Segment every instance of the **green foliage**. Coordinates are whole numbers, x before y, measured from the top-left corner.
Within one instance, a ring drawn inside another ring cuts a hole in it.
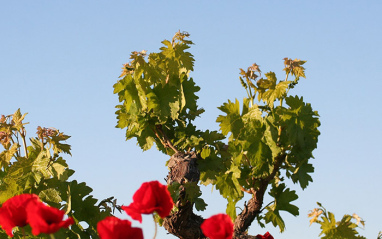
[[[356,229],[359,228],[359,224],[362,224],[363,228],[365,226],[364,222],[357,214],[349,215],[344,215],[341,221],[336,221],[334,214],[328,211],[319,203],[317,203],[320,208],[316,208],[307,215],[312,218],[309,224],[316,223],[321,224],[321,229],[322,231],[319,236],[324,235],[324,236],[320,238],[327,239],[347,239],[366,238],[359,235]]]
[[[18,109],[14,114],[6,116],[3,115],[0,120],[0,142],[5,149],[0,153],[1,164],[0,177],[0,205],[8,199],[16,195],[27,193],[33,193],[38,195],[40,199],[49,205],[60,209],[65,210],[66,214],[75,220],[75,224],[69,229],[65,230],[61,230],[55,234],[57,238],[98,238],[96,227],[97,223],[105,217],[111,214],[112,208],[108,207],[100,207],[96,205],[98,200],[93,198],[90,194],[93,190],[84,183],[79,183],[75,180],[69,181],[70,176],[75,172],[68,167],[64,158],[60,154],[65,153],[70,155],[70,145],[63,143],[70,137],[56,129],[38,127],[37,132],[37,137],[30,139],[30,147],[26,143],[26,130],[22,121],[26,114],[22,115]],[[49,235],[36,236],[32,236],[30,227],[25,227],[24,229],[29,238],[49,238]],[[14,238],[23,238],[23,234],[20,230],[16,230]],[[86,228],[81,227],[81,222],[86,222],[89,226]],[[6,238],[5,234],[1,230],[0,234],[1,238]],[[22,142],[22,146],[14,142]],[[24,147],[24,156],[21,152]]]
[[[288,96],[285,101],[289,108],[279,107],[276,108],[276,120],[280,121],[280,126],[285,133],[281,135],[279,144],[287,150],[287,157],[285,165],[285,169],[287,170],[287,176],[292,178],[293,182],[298,182],[303,189],[306,188],[309,183],[312,179],[308,173],[312,173],[314,169],[312,165],[308,163],[308,159],[313,158],[312,152],[317,146],[318,137],[320,133],[317,129],[320,125],[317,112],[312,110],[311,105],[304,102],[303,98]]]
[[[295,200],[299,198],[298,197],[295,191],[289,191],[291,190],[285,187],[287,186],[283,183],[278,185],[273,184],[271,189],[269,193],[275,200],[272,204],[266,207],[267,211],[268,211],[265,215],[265,222],[267,223],[271,222],[276,227],[277,225],[280,229],[280,232],[283,232],[285,229],[285,223],[280,215],[280,211],[286,211],[295,216],[299,216],[299,210],[297,206],[296,206],[289,203]]]
[[[289,81],[282,81],[277,83],[277,79],[275,74],[274,72],[270,72],[265,74],[267,78],[265,79],[261,79],[257,81],[257,86],[256,91],[258,94],[258,101],[262,100],[266,103],[272,108],[273,108],[274,104],[275,101],[284,97],[286,93],[286,91],[288,87],[291,82]]]
[[[188,34],[178,32],[171,42],[167,40],[162,41],[163,47],[161,47],[159,53],[150,53],[147,58],[146,51],[138,52],[132,52],[131,57],[132,61],[124,65],[120,80],[114,85],[114,93],[119,95],[119,100],[122,104],[117,106],[118,128],[126,128],[126,139],[137,138],[138,144],[144,151],[152,148],[154,141],[157,145],[159,150],[167,154],[171,154],[176,150],[171,146],[176,143],[178,148],[193,147],[198,141],[185,142],[185,138],[197,134],[191,122],[204,111],[198,108],[196,102],[198,98],[195,94],[200,89],[189,76],[189,72],[193,70],[193,64],[194,60],[192,54],[186,51],[193,42],[184,39],[188,36]]]
[[[298,198],[295,192],[288,189],[283,192],[286,184],[276,184],[284,180],[282,172],[295,183],[299,183],[304,190],[312,180],[310,174],[315,171],[309,160],[313,158],[312,151],[316,148],[319,133],[318,128],[320,124],[317,111],[313,111],[310,104],[304,102],[302,97],[294,96],[288,96],[288,92],[297,84],[299,77],[305,77],[303,65],[305,61],[286,59],[289,65],[285,65],[286,77],[285,81],[278,81],[274,72],[265,73],[266,78],[260,78],[261,72],[258,65],[254,64],[245,71],[241,69],[240,82],[248,94],[248,98],[244,98],[242,107],[237,99],[233,102],[229,100],[218,108],[225,114],[218,117],[217,121],[223,134],[228,136],[228,151],[230,155],[230,164],[226,168],[226,172],[220,174],[216,180],[216,187],[228,201],[228,211],[234,215],[234,203],[243,197],[243,193],[239,194],[240,189],[245,192],[252,194],[256,191],[262,191],[267,184],[273,183],[270,194],[274,199],[274,204],[266,208],[268,212],[262,218],[266,223],[271,222],[283,231],[285,227],[284,222],[279,214],[279,210],[284,210],[294,215],[298,215],[298,208],[288,203]],[[287,81],[289,75],[296,76],[294,81]],[[256,96],[259,104],[253,103]],[[224,183],[229,186],[223,188]],[[288,107],[283,106],[284,101]]]
[[[200,197],[202,194],[199,185],[195,182],[187,182],[182,184],[176,183],[178,182],[174,182],[170,185],[168,185],[168,189],[174,202],[176,202],[180,196],[182,192],[185,192],[185,196],[182,201],[182,203],[189,202],[194,203],[195,209],[198,211],[203,211],[206,209],[207,205],[204,200]]]
[[[144,150],[150,149],[155,143],[159,150],[169,155],[179,151],[194,151],[200,156],[197,162],[200,173],[200,183],[205,185],[212,184],[227,201],[227,212],[232,218],[236,218],[236,203],[243,198],[245,192],[252,195],[265,193],[268,185],[273,185],[269,195],[274,199],[273,204],[266,207],[267,211],[265,215],[259,214],[257,219],[261,225],[271,222],[283,231],[285,226],[279,212],[285,211],[298,216],[298,208],[289,203],[297,199],[296,191],[290,191],[282,181],[288,178],[305,189],[312,180],[310,174],[315,171],[310,161],[313,157],[312,152],[317,146],[319,121],[317,112],[313,110],[310,104],[304,102],[302,97],[288,95],[290,89],[294,88],[301,77],[305,78],[304,61],[284,58],[285,80],[279,81],[274,72],[262,73],[258,65],[254,64],[246,70],[240,69],[240,81],[248,96],[244,98],[242,104],[236,99],[222,104],[219,108],[223,114],[217,117],[221,132],[198,130],[193,124],[194,119],[204,111],[198,108],[196,92],[200,89],[189,75],[193,68],[194,58],[187,50],[193,42],[185,40],[189,34],[177,32],[171,42],[165,39],[159,52],[146,55],[146,51],[131,53],[131,62],[124,65],[120,80],[114,86],[114,93],[118,95],[120,103],[117,107],[118,128],[126,129],[126,139],[137,138],[138,145]],[[196,203],[200,196],[199,189],[194,186],[186,190],[188,199]],[[175,200],[179,195],[181,185],[169,185]],[[205,209],[202,203],[199,209]]]
[[[195,204],[195,207],[197,211],[203,211],[205,210],[207,205],[203,199],[199,197],[202,195],[199,185],[195,182],[189,182],[183,185],[186,193],[186,199]]]

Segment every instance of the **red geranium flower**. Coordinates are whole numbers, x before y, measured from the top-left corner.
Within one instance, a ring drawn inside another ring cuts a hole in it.
[[[97,230],[101,239],[124,239],[128,238],[137,239],[143,239],[143,233],[141,228],[137,228],[131,227],[131,222],[127,220],[122,220],[118,218],[111,216],[110,216],[97,223]]]
[[[213,216],[212,216],[204,221],[201,225],[201,228],[203,232],[203,234],[211,239],[231,239],[233,235],[233,228],[234,226],[231,219],[228,215],[224,214],[218,214]]]
[[[256,237],[259,239],[274,239],[272,235],[268,232],[267,232],[263,235],[258,234]]]
[[[12,231],[15,226],[23,227],[28,224],[26,206],[31,202],[37,203],[39,200],[38,196],[34,194],[22,194],[13,197],[4,202],[0,210],[0,225],[10,237],[14,237]]]
[[[56,208],[48,206],[41,202],[37,203],[29,203],[27,207],[27,218],[30,225],[32,229],[32,235],[39,235],[40,233],[44,233],[49,234],[57,232],[61,228],[67,228],[74,223],[73,218],[69,218],[63,221],[63,219],[65,212]]]
[[[133,202],[128,206],[122,206],[122,209],[130,216],[135,220],[142,222],[142,214],[152,214],[155,210],[161,218],[167,217],[170,213],[173,206],[173,201],[169,192],[167,186],[163,185],[157,181],[152,181],[143,183],[133,196]]]

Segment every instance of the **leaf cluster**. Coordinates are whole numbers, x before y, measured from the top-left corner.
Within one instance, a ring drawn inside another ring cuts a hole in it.
[[[199,109],[196,103],[198,98],[195,93],[201,90],[188,75],[193,69],[194,63],[194,59],[192,54],[186,51],[193,42],[186,40],[188,33],[183,33],[177,32],[171,42],[167,40],[162,41],[163,46],[158,53],[151,53],[147,56],[146,51],[138,52],[132,52],[130,57],[131,61],[124,65],[120,80],[114,86],[114,93],[118,95],[121,104],[117,105],[117,109],[116,113],[118,121],[117,127],[122,129],[126,128],[126,139],[137,138],[138,144],[143,150],[147,150],[151,148],[155,142],[159,150],[170,155],[179,149],[183,149],[187,147],[192,147],[198,144],[199,139],[195,135],[199,134],[191,122],[204,111]]]
[[[177,32],[171,42],[167,40],[162,41],[163,46],[158,53],[151,53],[147,56],[146,51],[132,53],[130,62],[124,65],[120,80],[114,86],[114,93],[118,95],[120,103],[117,107],[118,128],[126,129],[126,139],[136,138],[139,146],[144,150],[150,149],[155,142],[159,150],[169,155],[179,151],[194,151],[200,156],[197,161],[200,177],[200,183],[205,185],[212,184],[228,202],[226,212],[234,219],[236,215],[236,204],[247,193],[262,198],[268,187],[271,186],[269,194],[274,200],[260,211],[266,210],[265,214],[257,217],[260,224],[271,223],[283,232],[285,225],[280,215],[280,211],[285,211],[298,216],[298,208],[290,203],[298,198],[295,192],[286,187],[285,178],[299,184],[303,190],[313,181],[310,174],[314,172],[314,168],[310,161],[313,157],[312,151],[316,148],[319,134],[318,128],[320,124],[317,112],[299,96],[290,96],[289,91],[295,87],[301,78],[305,78],[304,60],[284,58],[285,79],[280,81],[274,72],[268,72],[263,75],[258,64],[253,64],[245,70],[240,69],[240,81],[247,94],[242,103],[236,99],[222,104],[219,108],[223,114],[218,116],[217,121],[220,127],[220,132],[198,130],[192,121],[204,111],[198,108],[196,92],[200,89],[188,75],[193,69],[194,58],[187,50],[193,42],[186,40],[189,34]],[[199,187],[189,185],[187,199],[196,202],[200,197]],[[179,196],[181,186],[171,185],[174,196]],[[203,210],[204,206],[198,207]]]
[[[364,228],[365,224],[364,221],[356,214],[350,215],[346,214],[340,221],[336,221],[335,217],[333,213],[328,211],[318,202],[317,203],[320,208],[316,208],[309,213],[308,216],[311,217],[310,224],[317,223],[321,225],[321,229],[322,231],[319,236],[323,235],[322,239],[347,239],[366,238],[359,235],[357,229],[360,223]]]
[[[201,197],[202,193],[200,189],[200,186],[196,183],[198,182],[186,182],[182,184],[181,184],[177,182],[174,182],[170,185],[168,185],[168,189],[174,202],[176,202],[180,197],[182,205],[183,204],[187,202],[191,202],[194,205],[196,210],[199,211],[203,211],[206,209],[207,205],[203,199]],[[184,197],[180,196],[183,192],[185,193]]]
[[[260,78],[261,72],[258,65],[254,64],[245,71],[240,68],[240,82],[247,92],[248,97],[244,97],[242,107],[237,99],[233,102],[229,100],[218,108],[225,114],[217,118],[222,134],[228,137],[228,151],[230,155],[229,164],[223,172],[216,177],[215,186],[228,201],[227,213],[236,218],[236,203],[244,196],[243,191],[253,195],[258,191],[262,191],[269,183],[272,187],[269,195],[274,198],[274,204],[266,207],[267,213],[258,218],[279,227],[283,232],[285,225],[278,211],[284,210],[294,215],[298,215],[298,208],[292,205],[285,207],[289,202],[297,199],[295,192],[288,189],[282,181],[284,180],[283,174],[294,182],[299,184],[304,190],[312,180],[310,174],[315,171],[309,160],[313,157],[312,152],[317,146],[320,124],[317,112],[313,110],[310,104],[304,102],[302,97],[288,95],[289,90],[297,84],[299,77],[305,77],[303,65],[305,61],[286,59],[285,68],[286,76],[284,81],[278,81],[274,72],[265,73],[266,78]],[[289,75],[295,76],[295,81],[287,81]],[[258,104],[253,103],[257,94]]]
[[[8,140],[3,137],[4,149],[0,154],[1,165],[0,176],[0,205],[8,199],[16,195],[27,193],[37,194],[42,200],[49,205],[65,211],[67,215],[74,218],[75,224],[71,226],[70,230],[61,230],[55,234],[60,238],[98,238],[96,227],[98,221],[111,214],[112,208],[108,206],[101,207],[95,203],[99,201],[91,196],[92,189],[84,183],[80,183],[75,180],[68,180],[75,171],[68,167],[66,160],[61,156],[62,152],[70,155],[70,145],[64,143],[70,136],[66,135],[58,130],[51,128],[44,128],[39,126],[35,138],[30,138],[30,145],[24,150],[25,154],[22,156],[20,150],[22,147],[17,141],[19,136],[25,141],[26,130],[22,121],[26,114],[21,116],[20,110],[18,110],[12,115],[2,117],[0,124],[0,132],[10,137]],[[30,228],[26,227],[26,232],[30,238],[48,238],[50,235],[37,236],[35,237],[30,234]],[[15,238],[23,238],[23,234],[20,230],[15,233]],[[82,223],[86,223],[88,227],[84,228]]]

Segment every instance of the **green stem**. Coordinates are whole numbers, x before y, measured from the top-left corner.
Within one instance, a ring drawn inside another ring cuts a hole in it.
[[[15,152],[16,156],[16,157],[20,157],[20,154],[19,149]],[[12,137],[12,135],[10,139],[13,145],[14,143],[15,145],[15,142]],[[17,139],[17,135],[13,133],[13,134]]]
[[[50,238],[52,239],[56,239],[55,238],[53,234],[50,234]]]
[[[278,134],[277,143],[280,143],[281,137],[281,135],[282,129],[280,125],[278,128]],[[280,101],[280,106],[282,107],[283,102],[283,98],[281,98]],[[285,80],[286,81],[288,80],[289,74],[287,74]],[[288,90],[289,92],[289,89]]]
[[[156,222],[154,214],[153,213],[153,218],[155,226],[155,231],[153,239],[155,239],[157,234],[157,222]]]
[[[20,133],[22,140],[24,149],[25,157],[28,158],[28,154],[26,142],[25,138],[26,134],[25,130],[24,129],[23,127],[22,130]]]
[[[251,103],[250,107],[252,107],[254,103],[254,101],[253,103],[254,98],[252,94],[251,86],[248,84],[249,95],[251,100],[250,103]],[[247,82],[251,81],[246,77]]]
[[[281,98],[280,101],[280,106],[282,106],[283,100],[283,98]],[[289,74],[287,74],[285,80],[286,82],[288,80]],[[288,90],[289,92],[289,89]],[[288,92],[287,91],[287,93],[288,93]]]

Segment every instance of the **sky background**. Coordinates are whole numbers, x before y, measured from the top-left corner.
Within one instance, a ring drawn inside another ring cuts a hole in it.
[[[281,234],[269,223],[264,230],[254,223],[249,230],[250,235],[264,234],[267,230],[277,239],[304,238],[317,238],[320,231],[318,223],[309,227],[308,212],[317,206],[315,202],[320,202],[340,220],[344,214],[356,213],[366,221],[366,226],[359,234],[374,239],[382,229],[381,186],[381,119],[382,27],[382,1],[275,1],[155,1],[100,1],[96,0],[68,1],[2,1],[0,5],[0,114],[11,114],[19,108],[28,114],[27,136],[34,138],[37,126],[52,127],[72,136],[67,142],[72,145],[72,157],[66,156],[69,166],[76,171],[72,178],[86,183],[94,189],[93,195],[100,200],[114,195],[120,204],[129,204],[142,182],[154,180],[163,181],[168,172],[164,162],[169,158],[153,149],[143,153],[134,140],[125,141],[124,130],[116,128],[115,107],[119,100],[113,93],[113,86],[117,81],[123,64],[128,62],[131,51],[157,52],[163,39],[170,39],[179,30],[189,32],[194,43],[190,51],[195,57],[195,70],[190,74],[201,88],[199,103],[206,111],[196,123],[200,129],[218,130],[217,117],[220,113],[217,107],[228,100],[242,99],[246,94],[239,81],[239,67],[244,69],[256,62],[263,72],[274,71],[282,79],[283,57],[306,60],[306,76],[290,94],[303,96],[320,115],[321,126],[318,147],[315,151],[313,183],[303,191],[288,181],[288,186],[297,191],[299,198],[295,203],[300,209],[300,216],[296,217],[283,213],[287,231]],[[225,212],[226,201],[209,187],[203,189],[203,196],[209,205],[206,211],[200,214],[206,217]],[[151,216],[144,216],[142,225],[134,224],[143,227],[146,239],[153,236],[154,225]],[[157,238],[175,238],[161,229]],[[115,213],[119,218],[127,218],[124,214]]]

